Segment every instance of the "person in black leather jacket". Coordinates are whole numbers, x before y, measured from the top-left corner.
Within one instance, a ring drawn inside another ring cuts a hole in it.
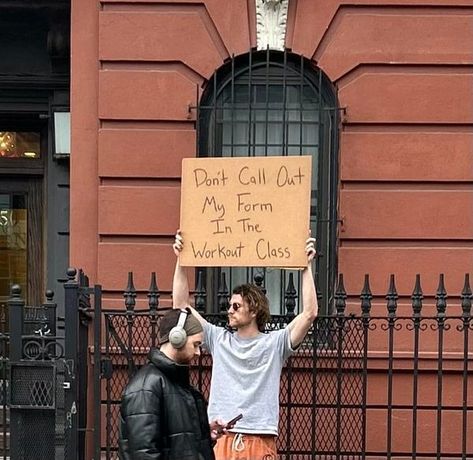
[[[213,445],[216,438],[226,431],[221,421],[214,421],[209,425],[206,409],[206,403],[202,395],[189,384],[189,364],[195,356],[199,355],[203,336],[202,327],[196,318],[187,310],[172,310],[163,316],[160,322],[159,335],[160,349],[152,349],[149,354],[149,363],[142,367],[131,379],[123,393],[120,410],[120,424],[119,457],[123,460],[214,460]]]

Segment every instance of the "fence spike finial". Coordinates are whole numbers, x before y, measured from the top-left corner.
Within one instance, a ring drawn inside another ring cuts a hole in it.
[[[54,295],[54,291],[50,289],[47,289],[45,292],[46,301],[49,302],[53,302]]]
[[[420,274],[417,274],[416,277],[415,286],[412,295],[411,294],[413,313],[415,317],[421,316],[420,315],[422,308],[422,304],[423,294],[421,286],[420,278]]]
[[[387,302],[388,317],[392,318],[396,316],[397,306],[398,295],[395,284],[395,275],[391,273],[390,277],[390,281],[388,291],[386,296]]]
[[[447,304],[446,300],[447,298],[447,294],[444,283],[444,275],[443,273],[439,275],[439,282],[435,298],[436,298],[436,302],[437,314],[438,317],[444,317],[445,315]]]
[[[461,294],[461,298],[462,318],[470,318],[471,314],[472,302],[473,297],[469,279],[469,273],[466,273],[465,276],[464,286]]]
[[[285,305],[286,315],[289,317],[295,317],[295,311],[297,292],[295,288],[294,282],[294,278],[293,273],[290,273],[288,282],[287,287],[285,293]]]
[[[263,272],[262,271],[258,271],[253,277],[253,278],[255,285],[259,287],[266,296],[266,290],[264,286],[265,276]]]
[[[78,282],[79,286],[84,287],[89,287],[89,279],[82,269],[81,268],[78,272]]]
[[[337,316],[344,316],[346,305],[346,301],[347,295],[344,286],[343,274],[339,274],[338,282],[336,290],[334,296],[335,300],[335,304]]]
[[[14,284],[11,286],[10,293],[10,297],[13,298],[17,299],[21,297],[21,292],[22,290],[20,285],[18,284]]]
[[[203,275],[204,273],[202,269],[199,269],[197,275],[197,279],[196,288],[194,296],[195,302],[195,307],[198,312],[204,313],[206,308],[206,295],[207,297],[206,291],[203,280]]]
[[[218,299],[219,311],[222,312],[226,312],[228,309],[229,303],[229,299],[228,301],[229,294],[227,285],[226,280],[226,273],[222,271],[221,275],[220,282],[217,295]]]
[[[76,278],[77,274],[77,272],[76,268],[72,267],[70,267],[66,269],[67,283],[74,282]]]
[[[155,314],[158,308],[159,304],[159,299],[160,295],[159,290],[157,283],[156,272],[152,272],[151,277],[149,291],[147,295],[149,300],[148,301],[150,312],[153,314]]]
[[[130,313],[134,311],[134,309],[136,302],[135,300],[136,296],[136,290],[134,286],[133,279],[133,272],[128,272],[128,278],[126,290],[125,290],[123,295],[125,300],[125,303],[126,311]]]
[[[371,304],[372,294],[369,283],[369,274],[365,274],[364,281],[364,285],[360,295],[361,303],[362,316],[365,317],[369,317],[371,308]]]

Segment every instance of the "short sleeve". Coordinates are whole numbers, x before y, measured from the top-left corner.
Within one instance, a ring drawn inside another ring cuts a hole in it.
[[[214,325],[206,321],[203,326],[204,336],[203,344],[204,348],[208,350],[212,354],[213,354],[217,338],[222,329],[222,328]]]
[[[289,327],[284,327],[286,328],[276,331],[270,333],[275,334],[276,346],[280,355],[284,361],[293,354],[295,350],[292,348],[291,344],[290,335],[290,331]]]

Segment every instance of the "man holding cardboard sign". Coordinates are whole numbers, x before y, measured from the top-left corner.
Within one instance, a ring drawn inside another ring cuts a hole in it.
[[[285,361],[301,343],[317,315],[318,309],[316,293],[311,264],[315,255],[314,238],[309,238],[306,242],[307,265],[302,274],[302,296],[303,310],[282,330],[264,333],[265,325],[270,316],[268,299],[257,286],[247,284],[236,287],[233,291],[228,312],[228,323],[231,330],[210,324],[193,308],[193,313],[202,324],[204,332],[204,345],[213,356],[213,368],[208,411],[210,419],[218,418],[227,421],[242,413],[242,417],[231,430],[218,440],[215,450],[216,460],[261,459],[277,459],[276,438],[278,432],[279,410],[279,387],[281,371]],[[173,283],[173,308],[182,308],[190,306],[187,275],[177,259]],[[178,233],[173,246],[175,252],[178,257],[184,246],[183,237]]]
[[[271,248],[258,254],[258,242],[262,236],[258,235],[252,242],[242,237],[240,244],[242,250],[227,257],[216,252],[216,256],[238,265],[242,259],[249,260],[251,265],[258,261],[278,266],[301,267],[300,258],[291,258],[300,248],[305,260],[302,275],[302,310],[285,329],[265,333],[265,324],[270,317],[269,301],[258,286],[246,284],[234,288],[228,311],[229,329],[215,326],[209,323],[193,308],[193,313],[202,324],[204,332],[204,344],[213,356],[213,366],[209,405],[209,419],[219,418],[226,422],[242,414],[235,426],[220,438],[215,448],[216,460],[261,459],[277,459],[276,440],[279,418],[279,386],[281,373],[284,362],[302,342],[317,315],[318,309],[316,290],[311,265],[315,255],[315,239],[307,237],[307,229],[299,242],[299,249],[284,241],[275,239],[268,231],[264,241],[283,250],[273,253]],[[190,265],[183,255],[187,252],[191,258],[196,255],[187,238],[192,242],[198,241],[191,233],[178,231],[173,246],[177,259],[173,283],[173,308],[185,308],[189,306],[189,292],[187,276],[181,262]],[[205,174],[199,170],[194,177],[195,183],[201,186],[208,180],[209,187],[228,186],[235,169],[222,167],[219,174]],[[242,208],[238,197],[239,193],[251,193],[252,203],[275,203],[272,209],[276,207],[276,202],[259,198],[262,193],[236,191],[230,194],[237,211]],[[291,179],[294,188],[302,183],[307,172],[286,166],[287,172],[280,173]],[[215,204],[214,211],[221,216],[216,219],[227,218],[227,223],[231,228],[235,220],[228,219],[227,208],[218,207],[220,194],[215,194],[207,200]],[[255,206],[255,214],[250,216],[256,234],[256,224],[263,234],[265,220],[260,220],[261,215],[269,209]],[[266,168],[260,173],[252,176],[255,182],[267,182],[273,178],[281,177]],[[243,164],[236,175],[244,182],[248,182],[247,170]],[[293,230],[285,226],[286,235]],[[291,256],[286,257],[286,247]],[[264,184],[250,184],[257,187]],[[206,262],[212,262],[211,255]],[[201,210],[211,206],[206,204]],[[253,209],[249,208],[247,212],[252,213]],[[276,171],[283,171],[280,166]]]

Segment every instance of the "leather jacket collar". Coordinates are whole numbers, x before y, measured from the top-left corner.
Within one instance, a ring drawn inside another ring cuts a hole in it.
[[[148,358],[157,368],[171,380],[182,385],[189,386],[190,374],[190,370],[188,365],[179,364],[169,358],[165,355],[158,349],[155,348],[150,350]]]

